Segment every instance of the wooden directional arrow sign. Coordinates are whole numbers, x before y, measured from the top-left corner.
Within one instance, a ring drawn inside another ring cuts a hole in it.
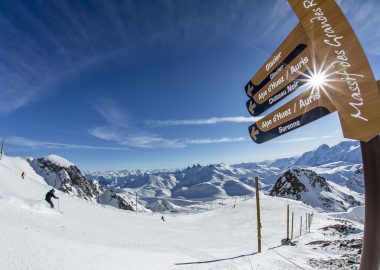
[[[344,136],[348,138],[360,140],[366,142],[380,133],[380,94],[370,67],[366,57],[360,44],[349,23],[340,9],[334,0],[288,0],[293,9],[300,20],[305,32],[310,40],[312,48],[320,62],[325,64],[321,67],[328,77],[329,83],[325,89],[337,109],[342,127]]]
[[[269,83],[277,78],[280,78],[280,74],[288,64],[292,62],[298,56],[307,48],[310,43],[308,37],[304,31],[302,26],[299,23],[293,30],[290,34],[279,47],[259,70],[256,74],[248,83],[245,87],[246,93],[251,99],[258,91]]]
[[[249,133],[252,139],[257,143],[262,143],[298,128],[305,125],[330,113],[336,111],[336,109],[329,99],[325,92],[316,88],[311,88],[304,92],[275,111],[260,120],[249,127]]]
[[[308,82],[310,78],[311,72],[307,64],[311,60],[306,56],[295,65],[289,65],[285,67],[281,75],[277,81],[270,82],[264,87],[259,90],[251,99],[247,101],[247,108],[252,116],[257,116],[271,107],[295,91],[300,87]],[[296,66],[302,65],[299,70],[296,71]],[[304,61],[304,64],[301,63]]]

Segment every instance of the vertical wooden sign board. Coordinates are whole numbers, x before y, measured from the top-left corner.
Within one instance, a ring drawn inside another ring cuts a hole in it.
[[[344,137],[362,141],[361,142],[366,189],[366,209],[364,239],[360,270],[379,270],[380,256],[380,230],[379,215],[375,210],[379,210],[380,202],[379,190],[380,172],[377,163],[380,157],[380,143],[379,139],[380,127],[380,92],[364,52],[348,21],[334,0],[288,0],[293,9],[300,20],[301,24],[309,38],[312,46],[320,62],[324,64],[321,68],[328,76],[330,81],[324,90],[327,94],[338,111]]]
[[[363,50],[349,23],[340,9],[334,0],[288,0],[299,19],[309,39],[316,56],[323,65],[322,68],[328,77],[329,83],[324,87],[332,102],[337,109],[339,115],[344,137],[367,142],[375,136],[380,133],[380,94],[375,79]]]

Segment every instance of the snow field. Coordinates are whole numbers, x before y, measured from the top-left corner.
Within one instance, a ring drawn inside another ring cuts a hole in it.
[[[98,205],[57,191],[60,209],[63,214],[49,208],[42,200],[49,188],[38,175],[28,168],[29,164],[21,159],[7,157],[0,162],[0,269],[81,269],[85,270],[104,269],[128,269],[161,270],[236,269],[300,269],[288,260],[306,269],[310,269],[307,263],[307,258],[326,258],[326,253],[313,251],[312,247],[303,244],[322,237],[317,228],[334,223],[329,215],[314,212],[311,232],[298,237],[299,228],[296,218],[307,213],[312,213],[312,209],[292,200],[270,197],[260,193],[262,225],[262,253],[257,255],[257,231],[255,197],[248,200],[238,199],[234,208],[234,199],[223,200],[225,205],[213,204],[213,209],[204,213],[165,215],[166,221],[160,221],[161,214],[153,213],[137,213]],[[286,237],[286,205],[289,203],[296,216],[294,227],[295,240],[302,244],[295,246],[280,246],[281,240]],[[22,180],[18,169],[29,169],[25,172],[29,178]],[[56,207],[58,201],[54,200]]]

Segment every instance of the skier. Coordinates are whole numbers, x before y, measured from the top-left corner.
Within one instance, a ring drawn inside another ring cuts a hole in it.
[[[23,180],[25,176],[25,174],[24,170],[21,175],[22,177]]]
[[[45,199],[50,205],[52,209],[53,207],[54,209],[54,204],[52,202],[52,197],[56,199],[60,199],[54,195],[55,190],[53,189],[52,189],[46,194]]]
[[[165,222],[165,220],[164,216],[161,216],[161,220]]]

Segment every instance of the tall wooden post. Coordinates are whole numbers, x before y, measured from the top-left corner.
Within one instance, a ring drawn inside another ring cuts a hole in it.
[[[255,177],[255,181],[256,199],[257,217],[257,228],[258,246],[258,253],[261,253],[261,228],[260,211],[259,193],[258,177]]]
[[[307,231],[308,227],[308,216],[306,212],[305,217],[305,231]]]
[[[310,233],[311,219],[311,215],[309,212],[308,217],[308,225],[309,233]]]
[[[4,142],[4,138],[3,137],[2,142],[0,153],[0,161],[2,159],[3,155]]]
[[[294,212],[292,212],[291,227],[291,239],[293,239],[293,232],[294,218]]]
[[[360,142],[363,162],[364,177],[365,185],[365,218],[364,229],[363,246],[361,259],[360,270],[372,270],[379,269],[380,263],[380,252],[379,254],[380,246],[380,217],[379,213],[380,201],[380,168],[379,164],[380,156],[380,137],[376,136],[368,142]],[[380,88],[380,83],[378,82],[379,90]]]
[[[287,206],[287,238],[285,239],[289,239],[289,203]]]

